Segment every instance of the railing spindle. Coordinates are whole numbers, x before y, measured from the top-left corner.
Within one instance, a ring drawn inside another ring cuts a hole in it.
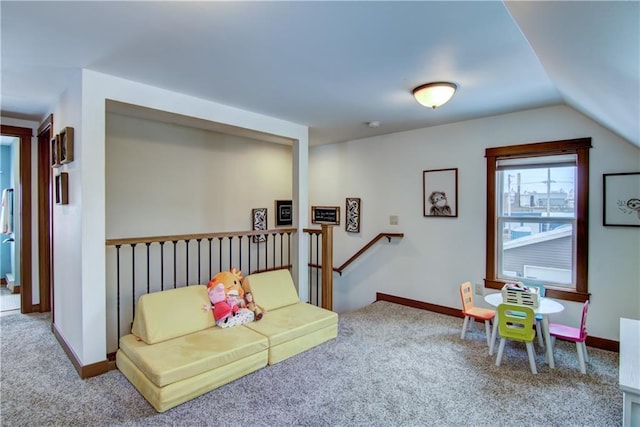
[[[118,338],[120,335],[120,278],[120,251],[121,245],[116,245],[116,271],[117,269],[116,276],[116,298],[117,320],[117,330]]]
[[[173,270],[173,282],[174,290],[177,286],[177,240],[172,240],[173,246],[173,263],[174,261]]]
[[[160,279],[161,285],[161,290],[164,290],[164,246],[165,242],[163,241],[161,242],[160,243],[160,269],[161,281]]]
[[[238,253],[239,263],[238,268],[241,272],[242,270],[242,240],[243,236],[238,236]],[[248,270],[246,270],[247,272],[248,275]]]
[[[273,242],[272,247],[273,258],[272,261],[272,268],[275,269],[275,261],[276,255],[275,257],[276,251],[276,232],[272,233]]]
[[[209,276],[208,274],[209,279],[212,278],[212,242],[213,238],[208,238],[209,246]]]
[[[316,298],[316,305],[320,305],[319,291],[320,289],[320,269],[316,269],[316,280],[315,284]],[[319,264],[320,250],[320,243],[321,239],[319,234],[316,234],[316,264]]]
[[[219,237],[218,240],[219,240],[218,244],[219,250],[219,261],[218,272],[222,271],[222,258],[223,260],[222,251],[222,247],[223,237]]]
[[[312,269],[308,269],[308,289],[309,299],[310,299],[309,303],[313,303],[312,295]],[[310,259],[311,261],[312,256],[313,234],[310,234],[309,238],[309,242],[308,244],[309,246],[308,251]]]
[[[185,270],[186,276],[186,286],[190,285],[189,284],[189,239],[185,239],[185,246],[186,262],[186,266]]]
[[[248,262],[248,266],[247,273],[250,274],[251,270],[251,243],[252,237],[248,237],[247,240],[247,244]]]
[[[287,265],[291,265],[291,232],[287,232],[288,250],[288,260]]]
[[[198,283],[201,283],[201,240],[203,239],[196,239],[198,247]]]
[[[135,248],[136,244],[134,243],[130,245],[132,249],[132,319],[134,318],[135,312]]]
[[[151,243],[147,242],[146,244],[146,248],[147,268],[147,293],[151,292],[150,291],[150,247]]]

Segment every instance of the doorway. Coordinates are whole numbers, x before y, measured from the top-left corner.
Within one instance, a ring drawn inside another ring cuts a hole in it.
[[[37,142],[37,165],[38,179],[37,184],[38,204],[37,208],[38,214],[38,285],[39,303],[33,304],[33,285],[32,202],[33,189],[31,176],[32,170],[31,162],[32,154],[32,129],[6,125],[0,125],[0,134],[4,136],[15,137],[19,139],[17,150],[18,164],[17,178],[14,182],[13,195],[14,215],[13,219],[14,227],[15,252],[19,260],[16,274],[19,278],[20,290],[20,309],[21,313],[46,312],[51,310],[51,232],[50,228],[51,220],[51,173],[49,156],[50,152],[50,142],[53,125],[53,118],[51,114],[38,129]],[[46,160],[46,169],[44,164]]]
[[[15,212],[15,184],[19,181],[17,176],[19,159],[18,154],[20,138],[13,136],[3,135],[0,139],[0,189],[1,193],[0,210],[0,313],[4,315],[20,309],[20,302],[19,251],[15,251],[17,247],[15,224],[14,218]]]

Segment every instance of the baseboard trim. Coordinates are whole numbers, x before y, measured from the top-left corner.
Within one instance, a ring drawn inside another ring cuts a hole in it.
[[[460,318],[463,318],[461,310],[411,299],[391,295],[377,292],[376,295],[376,301],[385,301],[395,303],[402,305],[434,312]],[[592,347],[615,352],[619,352],[619,342],[612,340],[596,337],[588,336],[586,343],[587,345]]]
[[[58,330],[56,325],[52,323],[52,332],[63,349],[81,378],[84,379],[106,373],[109,369],[109,362],[106,360],[83,366],[69,345],[67,344],[62,335]]]
[[[391,295],[382,293],[376,293],[376,301],[385,301],[420,309],[461,318],[464,317],[460,309],[455,309],[444,306],[433,304],[411,299]]]
[[[619,353],[619,342],[617,341],[601,338],[597,337],[587,336],[586,345],[589,346],[606,350]]]

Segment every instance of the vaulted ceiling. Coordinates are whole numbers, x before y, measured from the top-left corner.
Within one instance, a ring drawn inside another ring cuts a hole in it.
[[[1,115],[39,121],[47,114],[79,69],[85,68],[309,126],[311,145],[332,143],[564,103],[640,147],[640,10],[638,1],[529,1],[313,2],[200,2],[178,1],[107,2],[0,1],[1,26]],[[419,106],[410,93],[419,84],[442,80],[456,83],[458,90],[450,102],[435,110]],[[366,125],[378,120],[379,128]]]

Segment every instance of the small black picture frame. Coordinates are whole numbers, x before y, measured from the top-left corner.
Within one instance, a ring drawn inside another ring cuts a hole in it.
[[[603,226],[611,226],[640,227],[640,172],[625,172],[623,173],[615,173],[603,174]]]
[[[59,135],[60,140],[59,145],[59,156],[58,156],[60,164],[67,164],[72,162],[74,158],[74,129],[71,127],[66,127]]]
[[[253,230],[267,230],[267,208],[253,208],[252,212]],[[266,235],[253,235],[253,243],[258,243],[266,241]]]
[[[314,224],[327,224],[340,225],[340,206],[312,206],[312,215],[311,222]]]
[[[293,223],[293,217],[292,200],[276,200],[275,203],[276,218],[275,223],[276,227],[287,226],[291,226]]]
[[[458,217],[458,168],[449,168],[447,169],[423,170],[423,217],[453,218]]]
[[[51,166],[54,168],[59,168],[61,165],[59,155],[60,157],[60,135],[58,134],[53,137],[50,142],[51,146],[50,148],[51,152]]]
[[[360,233],[360,222],[361,202],[361,198],[346,198],[346,207],[345,232]]]
[[[68,204],[68,172],[62,172],[55,176],[55,203],[64,205]]]

